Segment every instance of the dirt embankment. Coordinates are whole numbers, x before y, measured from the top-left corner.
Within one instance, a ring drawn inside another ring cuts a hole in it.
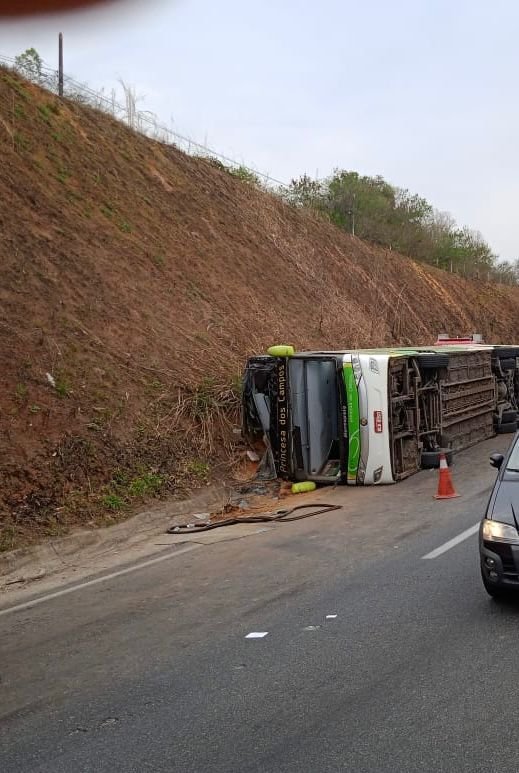
[[[109,513],[116,520],[133,501],[160,491],[179,494],[195,483],[202,484],[223,466],[237,439],[230,429],[238,398],[239,376],[245,357],[275,342],[291,342],[297,347],[338,347],[433,341],[440,329],[458,333],[481,331],[489,341],[518,341],[518,290],[481,283],[471,283],[364,243],[237,180],[207,161],[190,158],[173,148],[142,138],[104,115],[54,97],[0,69],[0,483],[1,550],[36,535],[62,532],[72,522],[92,523]]]

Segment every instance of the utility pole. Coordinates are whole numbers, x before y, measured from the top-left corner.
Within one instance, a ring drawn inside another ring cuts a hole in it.
[[[64,80],[63,75],[63,33],[59,32],[59,56],[58,79],[58,93],[59,97],[63,97],[63,84]]]

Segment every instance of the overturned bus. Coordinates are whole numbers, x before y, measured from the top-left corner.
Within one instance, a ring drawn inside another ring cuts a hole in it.
[[[291,347],[273,347],[268,355],[249,358],[245,369],[243,396],[243,434],[250,443],[264,442],[276,475],[287,480],[360,485],[393,483],[423,468],[438,466],[440,453],[451,454],[500,433],[517,431],[519,399],[518,347],[457,343],[431,347],[399,348],[329,352],[322,351],[295,353]]]

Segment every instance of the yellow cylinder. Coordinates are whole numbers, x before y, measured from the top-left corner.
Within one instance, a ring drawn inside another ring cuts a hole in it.
[[[316,490],[316,483],[311,481],[305,481],[303,482],[293,483],[291,488],[292,494],[296,494],[308,492]]]
[[[290,357],[294,355],[295,351],[293,346],[287,345],[276,345],[271,347],[266,351],[270,356],[277,357]]]

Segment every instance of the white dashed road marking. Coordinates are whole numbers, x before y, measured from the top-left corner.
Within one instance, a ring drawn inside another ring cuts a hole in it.
[[[476,524],[462,532],[455,537],[445,543],[422,557],[422,559],[434,559],[441,555],[478,532],[480,524],[479,520]]]
[[[267,636],[269,632],[251,632],[244,637],[247,639],[254,639],[263,638]]]

